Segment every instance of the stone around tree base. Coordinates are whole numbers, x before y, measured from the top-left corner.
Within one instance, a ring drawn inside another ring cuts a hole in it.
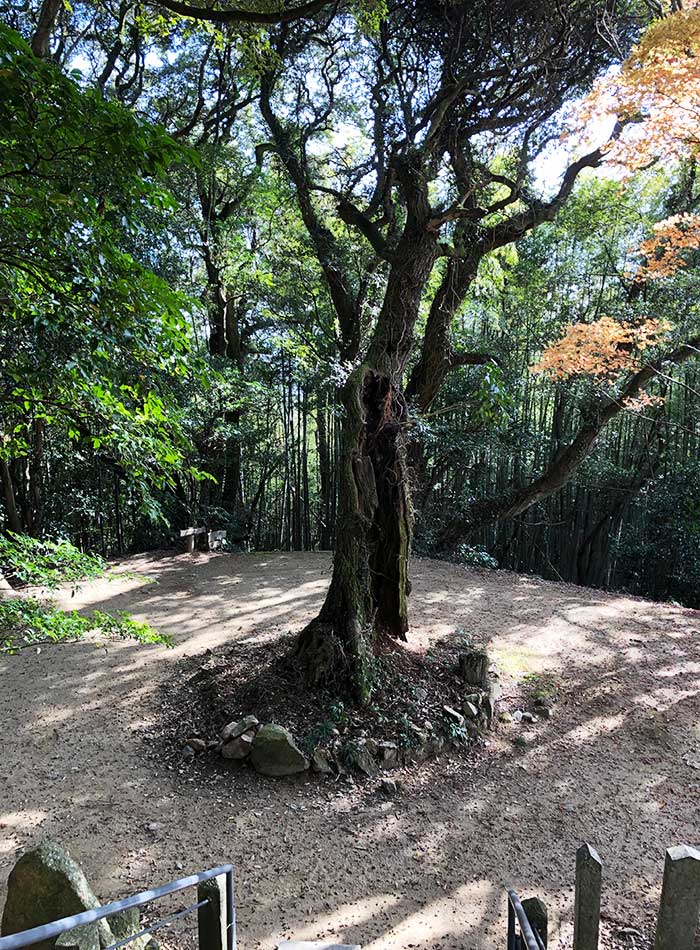
[[[285,776],[305,771],[309,766],[309,762],[298,747],[289,731],[280,725],[268,723],[262,726],[257,733],[251,749],[250,758],[253,766],[259,773],[270,776]]]

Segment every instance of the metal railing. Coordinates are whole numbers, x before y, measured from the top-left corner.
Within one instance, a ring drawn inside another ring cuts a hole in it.
[[[538,932],[531,924],[516,892],[508,889],[508,927],[507,950],[545,950],[544,944]]]
[[[233,865],[228,864],[197,873],[117,901],[14,934],[0,938],[0,950],[19,950],[45,940],[52,940],[69,931],[110,918],[123,911],[141,907],[156,900],[214,879],[225,876],[225,906],[215,910],[224,917],[225,945],[219,950],[236,950],[236,924],[233,882]],[[139,938],[153,933],[196,911],[201,912],[202,908],[212,903],[210,897],[205,897],[190,905],[158,921],[154,924],[111,944],[106,950],[116,950]],[[200,947],[200,950],[218,950],[213,947]]]

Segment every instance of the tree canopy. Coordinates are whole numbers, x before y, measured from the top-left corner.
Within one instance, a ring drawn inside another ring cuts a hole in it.
[[[376,652],[409,635],[410,550],[697,602],[697,568],[644,574],[630,567],[632,547],[690,549],[695,529],[697,298],[696,51],[700,9],[615,0],[447,2],[440,0],[321,2],[276,5],[80,3],[71,8],[46,0],[35,7],[6,5],[0,32],[0,353],[1,462],[4,527],[39,536],[63,535],[104,555],[161,544],[194,522],[226,527],[233,547],[335,548],[333,578],[321,613],[299,636],[297,657],[311,682],[334,684],[366,702],[376,685]],[[685,495],[669,535],[660,528],[665,500]]]

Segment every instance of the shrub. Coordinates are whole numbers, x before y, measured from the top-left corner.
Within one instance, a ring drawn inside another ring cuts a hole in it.
[[[103,558],[94,554],[85,554],[66,540],[41,540],[25,535],[9,533],[0,538],[0,569],[13,586],[39,586],[53,589],[66,582],[75,584],[84,579],[102,575],[106,570],[107,565]]]
[[[142,643],[158,643],[172,646],[172,639],[168,636],[160,633],[146,623],[133,619],[126,612],[120,611],[114,616],[95,609],[89,616],[80,615],[77,611],[63,612],[52,603],[47,604],[33,598],[13,598],[0,601],[0,653],[15,653],[26,647],[47,642],[63,642],[81,639],[87,632],[99,630],[108,639],[132,638]]]

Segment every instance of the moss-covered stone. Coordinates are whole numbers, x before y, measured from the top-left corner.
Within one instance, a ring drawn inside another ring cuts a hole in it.
[[[27,852],[17,861],[8,878],[7,895],[0,932],[4,936],[35,927],[100,906],[81,868],[65,849],[50,839],[45,839],[35,848]],[[100,945],[106,946],[115,941],[109,923],[105,919],[95,925]],[[39,950],[52,950],[57,941],[49,940],[32,945]],[[77,935],[88,945],[92,942],[89,932]]]
[[[254,767],[259,773],[270,776],[285,776],[305,771],[309,766],[308,761],[296,744],[291,734],[282,726],[270,723],[262,726],[257,733],[250,754],[250,760]]]

